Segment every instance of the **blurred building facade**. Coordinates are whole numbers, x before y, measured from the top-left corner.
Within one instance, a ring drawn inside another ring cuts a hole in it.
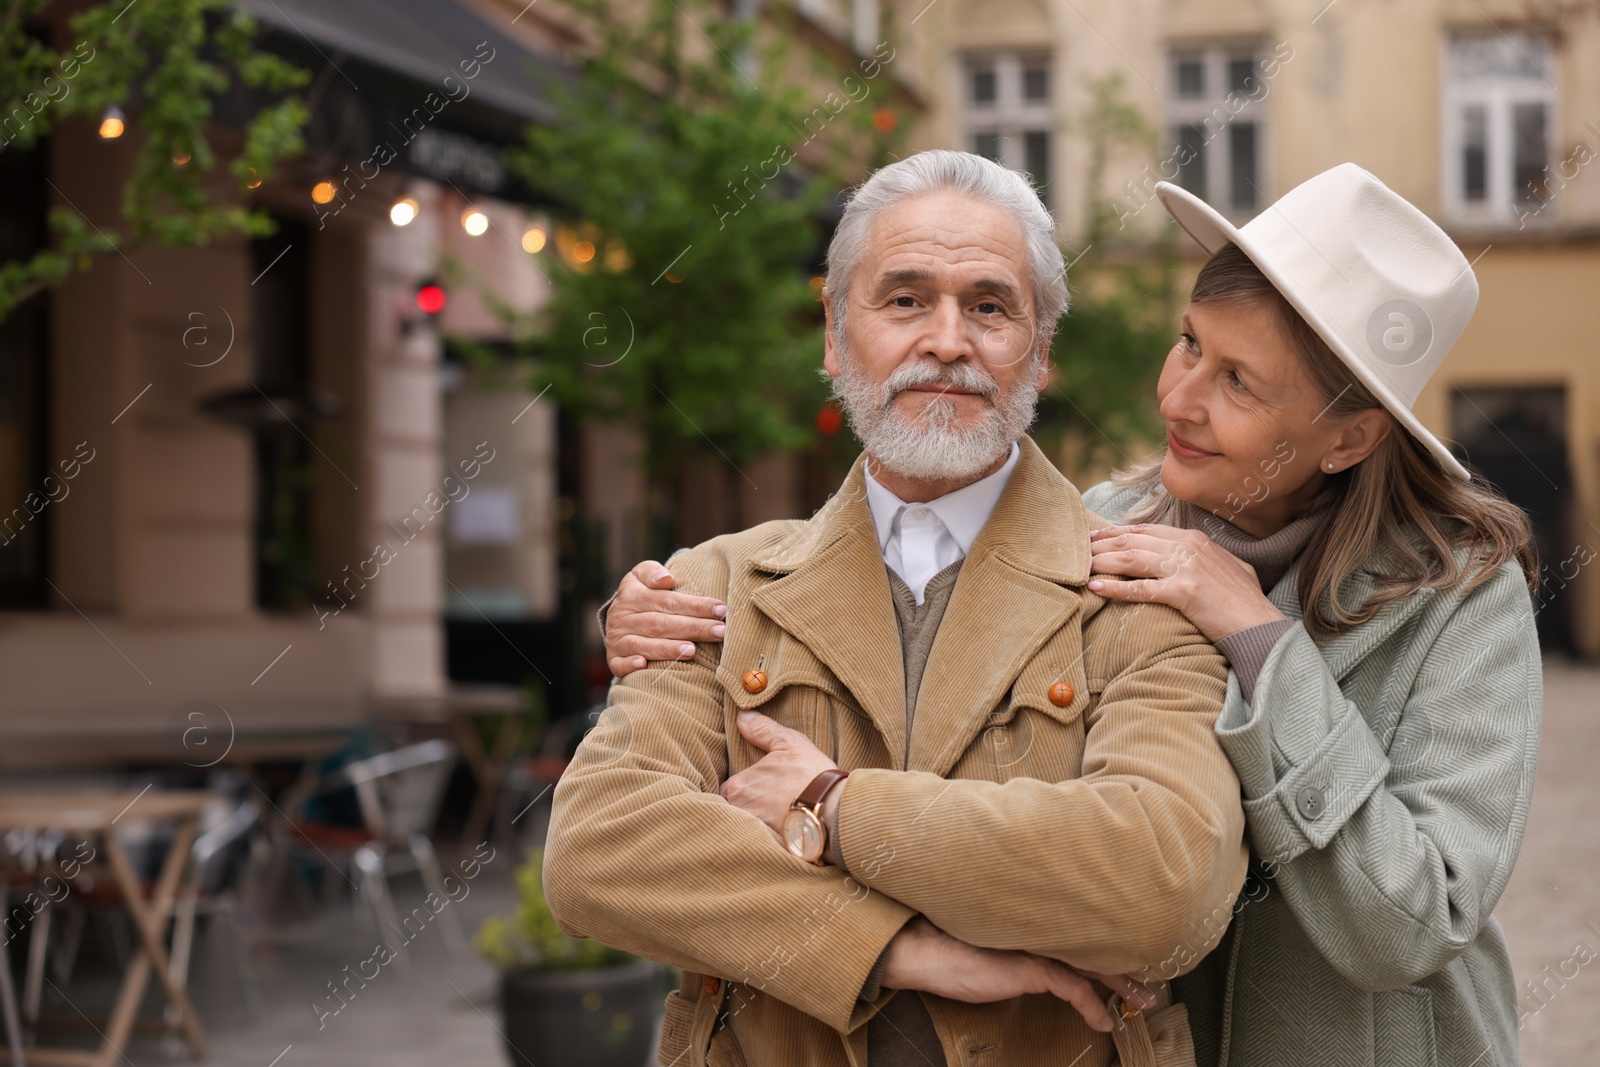
[[[924,18],[941,64],[917,147],[952,146],[979,152],[1033,173],[1061,223],[1063,243],[1081,276],[1091,276],[1096,261],[1148,254],[1171,225],[1151,192],[1156,180],[1176,181],[1242,223],[1306,178],[1347,160],[1363,165],[1441,224],[1472,261],[1482,289],[1476,317],[1417,405],[1418,415],[1534,517],[1546,571],[1539,621],[1545,645],[1600,655],[1600,582],[1590,564],[1600,553],[1600,356],[1587,313],[1600,284],[1600,5],[1487,0],[940,0]],[[1136,113],[1143,129],[1131,131],[1103,106],[1108,98]],[[1184,240],[1187,275],[1199,263]]]
[[[544,674],[564,713],[582,705],[582,679],[570,686],[573,662],[596,652],[590,601],[573,598],[574,570],[589,566],[611,579],[637,556],[638,447],[623,427],[574,425],[528,387],[517,366],[471,370],[447,352],[447,337],[504,347],[511,336],[490,302],[528,313],[547,297],[559,213],[509,174],[499,152],[554,115],[542,78],[569,78],[587,43],[561,5],[499,0],[239,0],[266,27],[268,45],[310,70],[308,152],[252,194],[278,221],[274,236],[106,257],[0,323],[0,495],[9,511],[0,531],[0,764],[95,762],[124,742],[129,752],[171,733],[180,708],[201,699],[226,711],[230,735],[344,727],[386,716],[431,716],[444,706],[453,676],[509,683]],[[0,254],[24,255],[45,241],[44,211],[65,203],[94,223],[115,221],[139,134],[135,112],[121,138],[105,138],[89,123],[66,123],[34,152],[0,152]],[[854,62],[890,34],[916,58],[910,6],[809,0],[773,19],[754,3],[727,10],[813,54]],[[798,457],[767,461],[760,496],[743,503],[746,521],[802,513]],[[897,98],[916,111],[926,62],[897,62]],[[219,106],[217,138],[223,154],[248,108],[231,99]],[[64,14],[38,28],[65,45]]]

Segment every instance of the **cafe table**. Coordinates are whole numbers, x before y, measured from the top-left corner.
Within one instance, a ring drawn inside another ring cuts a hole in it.
[[[206,1059],[207,1048],[200,1022],[183,987],[172,977],[164,939],[173,904],[196,833],[199,816],[216,795],[204,790],[163,790],[147,787],[143,790],[0,790],[0,834],[15,829],[53,829],[95,838],[137,935],[138,946],[125,971],[108,1021],[98,1031],[103,1039],[98,1049],[73,1049],[34,1046],[25,1050],[27,1064],[43,1067],[109,1067],[126,1060],[125,1049],[136,1025],[139,1008],[152,971],[175,1012],[178,1027],[197,1058]],[[128,854],[112,830],[123,817],[133,821],[170,823],[177,831],[148,897]],[[10,1062],[14,1054],[0,1048],[0,1059]]]
[[[455,685],[449,693],[448,706],[459,750],[476,781],[477,791],[462,830],[462,840],[469,843],[484,840],[515,750],[523,737],[528,717],[527,692],[519,687],[495,685]],[[499,719],[493,730],[491,746],[486,748],[475,722],[479,717]]]

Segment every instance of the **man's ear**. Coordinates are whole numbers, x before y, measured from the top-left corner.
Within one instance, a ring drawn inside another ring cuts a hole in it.
[[[821,291],[821,299],[824,305],[825,316],[824,331],[824,368],[829,377],[838,378],[842,372],[842,363],[834,341],[834,318],[835,314],[832,294],[825,286]]]
[[[1340,428],[1325,456],[1324,465],[1331,460],[1341,471],[1367,458],[1387,437],[1394,429],[1394,418],[1380,406],[1362,410],[1345,422]]]
[[[1036,391],[1042,392],[1048,385],[1050,380],[1051,360],[1051,338],[1047,337],[1041,340],[1036,358],[1038,365],[1033,384]]]

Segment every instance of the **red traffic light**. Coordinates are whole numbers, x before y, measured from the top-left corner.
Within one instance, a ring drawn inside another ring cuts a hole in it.
[[[416,293],[416,304],[419,310],[431,316],[440,314],[447,304],[447,294],[443,287],[435,283],[428,283],[419,287]]]

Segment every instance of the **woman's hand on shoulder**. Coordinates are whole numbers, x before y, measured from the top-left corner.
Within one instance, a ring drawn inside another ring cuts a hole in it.
[[[1121,601],[1162,603],[1180,610],[1212,642],[1258,625],[1278,621],[1285,617],[1262,592],[1254,569],[1199,531],[1153,524],[1107,527],[1090,532],[1093,573],[1124,576],[1124,581],[1091,580],[1088,588],[1104,598]]]
[[[640,562],[624,577],[606,615],[605,635],[606,655],[611,672],[619,678],[645,667],[648,660],[686,660],[695,656],[695,641],[720,642],[725,636],[726,605],[716,599],[675,592],[675,579],[665,566],[655,561]]]

